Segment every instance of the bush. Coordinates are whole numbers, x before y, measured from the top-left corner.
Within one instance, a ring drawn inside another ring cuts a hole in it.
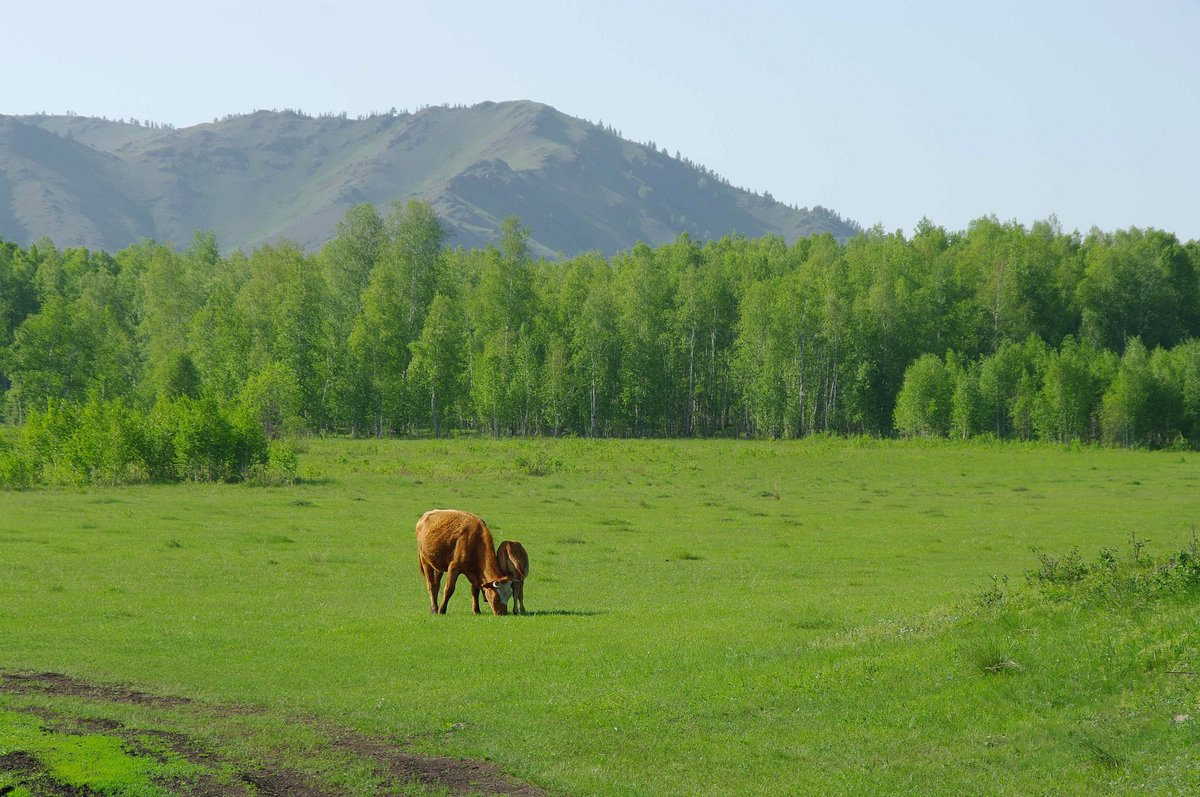
[[[563,466],[561,459],[555,457],[543,450],[539,450],[528,455],[520,453],[515,459],[515,465],[522,471],[528,475],[535,476],[543,476],[558,472]]]
[[[142,430],[138,417],[120,400],[106,402],[93,398],[77,412],[74,426],[61,442],[63,463],[73,481],[112,484],[137,480],[141,467],[137,456],[141,448]]]
[[[38,462],[44,465],[57,463],[62,457],[62,443],[73,431],[77,423],[74,404],[52,400],[47,403],[46,410],[30,410],[23,428],[22,440],[23,447]]]
[[[0,440],[0,486],[15,489],[26,489],[39,482],[41,477],[41,469],[36,459],[25,448],[14,446],[4,440]]]
[[[903,385],[897,398],[894,413],[894,427],[905,436],[945,436],[951,428],[955,387],[954,375],[936,355],[928,354],[916,360],[906,369]]]
[[[1132,554],[1127,560],[1108,548],[1102,549],[1095,562],[1085,562],[1075,548],[1065,556],[1055,557],[1039,554],[1040,568],[1026,573],[1028,582],[1049,598],[1056,600],[1071,600],[1082,604],[1115,603],[1123,604],[1161,598],[1172,595],[1186,595],[1200,590],[1200,554],[1195,537],[1189,547],[1167,555],[1156,557],[1143,555],[1144,542],[1132,537]]]
[[[244,407],[228,408],[211,399],[162,396],[146,414],[139,414],[121,400],[105,401],[94,397],[81,407],[65,402],[49,402],[45,411],[31,412],[19,440],[0,449],[0,485],[26,487],[38,483],[125,483],[141,481],[240,481],[257,468],[268,468],[271,455],[266,435],[253,413]],[[272,468],[272,478],[280,482],[295,478],[295,452],[288,446],[276,455],[280,463]]]
[[[271,441],[266,461],[253,464],[249,467],[245,480],[246,485],[259,487],[287,486],[297,482],[298,461],[295,448],[292,444],[282,441]]]
[[[1068,585],[1077,583],[1087,576],[1091,569],[1083,560],[1077,548],[1073,548],[1068,554],[1056,557],[1043,552],[1036,554],[1040,565],[1038,570],[1026,572],[1027,577],[1030,581],[1046,585]]]
[[[150,477],[156,480],[235,481],[245,478],[251,467],[267,461],[266,440],[262,430],[246,412],[227,412],[214,400],[180,397],[173,399],[160,399],[150,413],[145,450],[145,459]]]
[[[294,432],[300,427],[301,390],[295,372],[280,363],[273,363],[248,379],[244,386],[239,399],[241,406],[255,418],[260,428],[268,439],[277,439],[282,435]]]

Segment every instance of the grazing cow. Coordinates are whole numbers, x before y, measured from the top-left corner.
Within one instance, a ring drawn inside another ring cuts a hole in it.
[[[513,603],[513,614],[526,614],[523,593],[523,584],[529,572],[529,563],[526,551],[520,542],[514,541],[502,541],[497,550],[497,559],[501,572],[510,578],[512,587]]]
[[[511,595],[510,579],[500,571],[495,554],[490,530],[481,518],[463,511],[435,509],[427,512],[417,521],[416,530],[419,564],[429,592],[432,612],[445,614],[448,602],[454,591],[457,577],[465,574],[472,586],[472,611],[479,614],[478,590],[483,589],[495,615],[507,614],[507,602]],[[437,595],[443,574],[448,574],[448,579],[439,605]]]

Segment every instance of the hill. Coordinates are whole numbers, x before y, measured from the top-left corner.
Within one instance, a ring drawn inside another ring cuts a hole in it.
[[[858,227],[825,208],[798,209],[728,184],[709,170],[648,146],[625,140],[614,131],[530,101],[518,101],[462,107],[431,107],[415,113],[389,113],[356,120],[340,116],[312,117],[289,111],[261,111],[180,129],[76,116],[0,116],[0,237],[24,245],[46,235],[58,245],[117,250],[145,238],[186,246],[196,230],[214,230],[223,249],[246,248],[285,237],[313,250],[328,240],[348,207],[367,201],[382,207],[394,200],[421,199],[430,202],[453,233],[452,244],[473,247],[495,240],[502,218],[515,213],[532,230],[531,247],[544,255],[594,250],[611,253],[642,242],[664,244],[684,232],[704,240],[736,231],[754,237],[773,233],[791,240],[821,231],[846,239]]]

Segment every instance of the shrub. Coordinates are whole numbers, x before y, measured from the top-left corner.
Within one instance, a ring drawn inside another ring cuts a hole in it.
[[[195,400],[185,396],[172,399],[160,399],[150,413],[145,453],[148,470],[157,480],[234,481],[244,478],[252,466],[267,462],[267,447],[264,433],[249,413],[242,411],[228,412],[211,398]]]
[[[236,481],[246,478],[254,468],[265,468],[271,459],[267,438],[253,413],[244,407],[227,408],[210,398],[195,399],[185,395],[172,398],[161,396],[148,413],[140,414],[121,400],[106,401],[94,397],[81,407],[65,402],[49,402],[45,411],[31,412],[16,444],[6,443],[0,451],[0,485],[26,487],[36,483],[124,483],[140,481]],[[295,479],[295,452],[289,445],[275,456],[281,461],[273,470],[275,481]]]
[[[37,483],[41,477],[41,471],[38,461],[26,449],[11,444],[0,438],[0,486],[15,489],[25,489]]]
[[[61,441],[63,463],[74,481],[113,484],[137,480],[133,472],[141,470],[138,454],[141,449],[142,427],[137,417],[122,400],[102,401],[93,397],[76,413],[74,425]]]
[[[927,354],[916,360],[906,369],[903,385],[897,398],[894,413],[894,424],[897,431],[906,436],[945,436],[950,430],[953,413],[953,400],[955,388],[954,375],[937,355]]]
[[[284,486],[296,483],[297,479],[298,462],[295,447],[290,443],[276,440],[269,443],[268,454],[264,462],[256,462],[248,468],[244,484],[261,487]]]
[[[276,439],[285,434],[295,432],[300,426],[301,390],[296,375],[290,368],[278,363],[273,363],[249,378],[245,384],[239,399],[241,406],[255,418],[259,426],[268,439]]]
[[[1195,538],[1189,547],[1173,553],[1157,557],[1143,555],[1144,542],[1132,537],[1132,556],[1126,559],[1120,557],[1111,549],[1102,549],[1094,563],[1086,563],[1075,548],[1065,556],[1055,557],[1039,553],[1040,569],[1026,573],[1027,580],[1042,593],[1055,600],[1072,600],[1082,604],[1099,603],[1125,603],[1150,600],[1173,595],[1185,595],[1200,590],[1200,554]]]
[[[523,472],[531,476],[544,476],[560,471],[563,466],[563,461],[543,450],[540,450],[528,455],[522,453],[515,458],[515,464]]]
[[[240,478],[244,478],[254,466],[268,462],[270,452],[268,435],[255,417],[243,407],[238,406],[230,409],[228,417],[233,436],[232,464],[235,473]]]
[[[44,410],[31,410],[28,414],[23,430],[22,440],[25,450],[40,463],[53,465],[60,460],[62,452],[62,443],[74,429],[76,424],[75,406],[68,402],[49,400]]]
[[[1087,576],[1090,570],[1089,566],[1084,562],[1077,548],[1073,548],[1068,554],[1056,557],[1044,552],[1038,552],[1039,570],[1026,572],[1027,578],[1032,581],[1043,584],[1060,585],[1068,585],[1077,583]]]

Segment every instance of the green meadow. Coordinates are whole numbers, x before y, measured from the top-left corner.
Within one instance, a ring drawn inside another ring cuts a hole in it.
[[[383,748],[492,763],[513,782],[558,795],[1188,794],[1199,791],[1200,613],[1194,590],[1072,592],[1069,580],[1051,593],[1026,582],[1026,571],[1066,572],[1074,548],[1088,566],[1107,548],[1124,562],[1190,548],[1200,517],[1200,454],[1005,444],[914,443],[814,438],[794,442],[526,440],[465,439],[410,441],[307,440],[300,445],[300,484],[272,489],[220,484],[46,489],[0,493],[0,763],[0,786],[37,795],[37,783],[62,782],[110,795],[278,794],[248,774],[287,771],[312,794],[445,793],[458,787],[403,780],[370,754]],[[413,523],[435,506],[470,510],[487,519],[496,540],[520,539],[531,554],[526,617],[473,616],[464,578],[445,616],[432,616],[417,565]],[[56,673],[97,688],[60,691],[24,686],[38,673]],[[349,733],[361,744],[334,744]]]

